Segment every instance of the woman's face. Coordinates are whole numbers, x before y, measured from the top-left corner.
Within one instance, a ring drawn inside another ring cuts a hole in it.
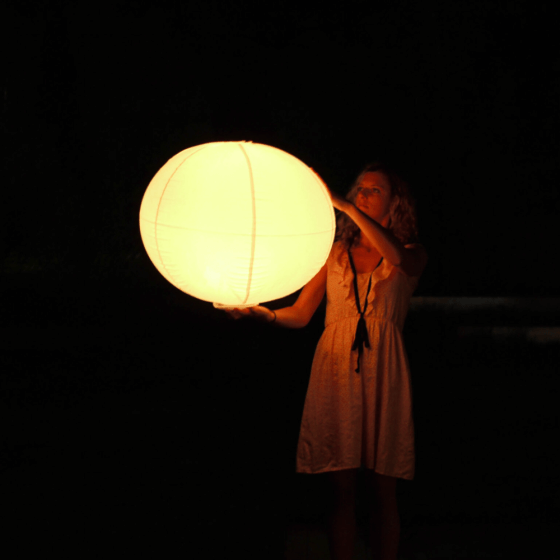
[[[367,215],[386,228],[389,222],[389,217],[391,198],[391,189],[390,184],[385,175],[379,172],[368,172],[363,177],[358,187],[354,202],[355,206]]]

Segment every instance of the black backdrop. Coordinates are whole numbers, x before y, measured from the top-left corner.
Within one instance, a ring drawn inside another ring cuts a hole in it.
[[[3,355],[4,494],[10,534],[20,542],[63,550],[135,551],[203,547],[207,557],[246,546],[246,555],[279,555],[287,526],[296,520],[320,520],[324,507],[320,480],[293,474],[299,423],[314,348],[322,330],[322,308],[306,330],[288,331],[229,321],[222,313],[168,285],[146,257],[138,231],[138,211],[146,185],[168,158],[190,146],[217,140],[252,140],[285,149],[315,169],[336,192],[344,193],[365,163],[383,157],[399,167],[416,194],[422,239],[431,257],[417,296],[559,296],[551,251],[558,198],[558,48],[551,2],[355,3],[317,9],[300,3],[144,2],[69,3],[61,0],[42,3],[6,2],[1,9],[3,51],[8,54],[2,97],[4,226],[2,303],[8,349]],[[512,324],[525,319],[501,314],[458,316],[432,311],[410,313],[405,334],[414,379],[418,466],[416,480],[400,488],[403,525],[409,533],[426,523],[494,523],[556,520],[554,377],[557,348],[457,337],[457,324]],[[529,319],[554,326],[551,314]],[[270,305],[278,308],[295,300],[296,294]]]

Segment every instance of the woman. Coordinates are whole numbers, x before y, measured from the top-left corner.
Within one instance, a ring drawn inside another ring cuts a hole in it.
[[[375,560],[396,560],[400,530],[396,498],[396,482],[398,478],[411,480],[414,475],[414,434],[409,366],[402,339],[402,330],[410,298],[427,261],[425,249],[416,242],[417,232],[414,205],[406,184],[389,168],[381,164],[369,164],[361,173],[345,199],[331,193],[333,206],[342,213],[339,217],[337,237],[326,264],[304,288],[293,306],[274,311],[261,306],[229,312],[235,318],[250,316],[288,328],[300,328],[306,326],[327,292],[325,329],[316,349],[302,419],[297,452],[297,473],[325,473],[331,482],[333,506],[329,516],[329,542],[332,560],[348,560],[352,558],[356,532],[355,495],[357,472],[364,469],[370,512],[370,543]]]

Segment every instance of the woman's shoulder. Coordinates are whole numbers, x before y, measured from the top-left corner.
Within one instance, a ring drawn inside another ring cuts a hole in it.
[[[345,251],[346,249],[346,243],[342,240],[335,240],[332,246],[331,252],[338,252]]]
[[[409,265],[408,268],[409,269],[408,276],[412,278],[419,278],[426,266],[428,259],[428,254],[423,244],[417,242],[415,243],[406,244],[405,247],[410,252],[410,256],[407,257]]]
[[[413,242],[415,243],[409,243],[403,246],[407,249],[411,251],[417,255],[417,258],[424,260],[428,259],[427,258],[427,253],[426,249],[424,245],[418,242]]]
[[[416,249],[425,251],[426,250],[424,245],[422,243],[418,242],[414,242],[412,243],[408,243],[404,245],[406,249],[407,248]]]
[[[341,273],[345,270],[346,260],[345,256],[346,252],[346,247],[343,241],[335,241],[332,246],[327,261],[327,266],[330,273]]]
[[[339,240],[333,243],[329,256],[329,260],[333,259],[337,259],[341,254],[345,252],[345,246],[343,242]]]

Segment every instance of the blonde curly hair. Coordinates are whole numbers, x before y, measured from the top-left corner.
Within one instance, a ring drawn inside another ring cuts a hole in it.
[[[354,203],[357,195],[357,190],[365,174],[369,172],[380,172],[387,178],[391,188],[390,216],[388,228],[395,237],[404,244],[414,243],[418,241],[417,221],[415,203],[407,183],[389,166],[380,162],[376,162],[366,165],[345,197],[349,201]],[[341,211],[337,219],[337,228],[335,240],[343,242],[347,247],[351,247],[358,239],[360,230],[353,220]]]

